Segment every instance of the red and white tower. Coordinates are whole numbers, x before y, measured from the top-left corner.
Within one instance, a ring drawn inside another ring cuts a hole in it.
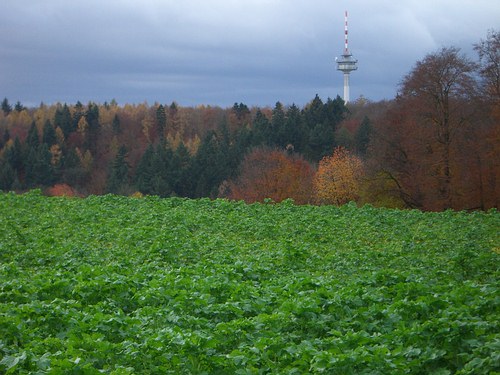
[[[345,10],[345,39],[344,52],[340,58],[336,58],[337,70],[342,71],[344,75],[344,102],[347,103],[349,102],[349,76],[351,71],[357,70],[357,60],[353,58],[352,54],[349,52],[348,43],[348,14]]]

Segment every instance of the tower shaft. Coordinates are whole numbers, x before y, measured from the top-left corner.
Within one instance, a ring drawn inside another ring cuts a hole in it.
[[[345,11],[345,22],[344,33],[345,37],[344,52],[340,58],[336,58],[337,64],[337,70],[342,71],[344,76],[344,101],[345,103],[349,102],[349,76],[351,71],[357,70],[357,60],[353,58],[352,54],[349,52],[348,43],[348,23],[347,19],[348,15],[347,11]]]
[[[349,96],[349,78],[350,74],[348,72],[344,72],[344,92],[343,96],[345,104],[346,103],[348,103],[350,99]]]

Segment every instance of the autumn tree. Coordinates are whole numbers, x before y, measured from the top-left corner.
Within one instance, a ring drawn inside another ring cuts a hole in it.
[[[352,154],[343,147],[338,147],[334,150],[333,155],[324,157],[319,163],[318,170],[314,179],[314,191],[317,202],[321,204],[330,204],[341,205],[349,202],[358,200],[361,192],[361,181],[364,171],[363,164],[360,158]]]
[[[481,88],[482,107],[475,125],[476,133],[468,138],[473,142],[473,153],[477,164],[470,169],[475,171],[479,194],[479,208],[484,209],[491,207],[498,207],[500,203],[499,183],[500,171],[500,164],[497,159],[500,151],[500,31],[490,30],[488,34],[486,40],[482,40],[474,46],[479,58],[479,72],[482,79]]]
[[[471,124],[476,109],[473,103],[477,92],[474,77],[475,64],[461,53],[458,48],[448,47],[428,55],[418,62],[402,82],[400,94],[376,130],[376,137],[372,159],[379,161],[379,167],[370,168],[371,171],[379,171],[390,178],[400,190],[400,196],[409,206],[433,210],[458,207],[457,199],[461,192],[462,179],[459,172],[464,162],[464,154],[459,145]]]
[[[486,40],[482,40],[474,46],[475,49],[479,56],[480,64],[480,73],[484,80],[485,91],[487,95],[494,99],[498,102],[500,99],[500,31],[490,30]]]
[[[242,163],[240,175],[229,183],[229,199],[244,200],[249,203],[262,201],[267,198],[271,198],[274,202],[279,202],[289,198],[293,199],[297,204],[305,204],[311,202],[312,194],[312,180],[314,171],[310,164],[301,157],[297,155],[290,155],[283,151],[269,148],[258,148],[247,154]]]

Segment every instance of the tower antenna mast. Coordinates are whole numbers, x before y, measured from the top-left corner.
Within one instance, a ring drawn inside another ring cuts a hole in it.
[[[349,77],[351,71],[357,70],[357,61],[352,55],[349,51],[348,44],[348,13],[349,12],[345,11],[345,39],[344,52],[340,58],[336,58],[337,66],[337,70],[342,71],[344,76],[344,102],[347,103],[349,102]]]

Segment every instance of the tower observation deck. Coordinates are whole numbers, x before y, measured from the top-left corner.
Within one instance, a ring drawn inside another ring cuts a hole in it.
[[[348,15],[346,10],[345,15],[345,43],[344,52],[340,58],[336,58],[337,70],[342,71],[344,75],[344,102],[347,103],[349,102],[349,76],[351,71],[357,70],[357,61],[352,55],[349,51],[348,46],[348,28],[347,19]]]

